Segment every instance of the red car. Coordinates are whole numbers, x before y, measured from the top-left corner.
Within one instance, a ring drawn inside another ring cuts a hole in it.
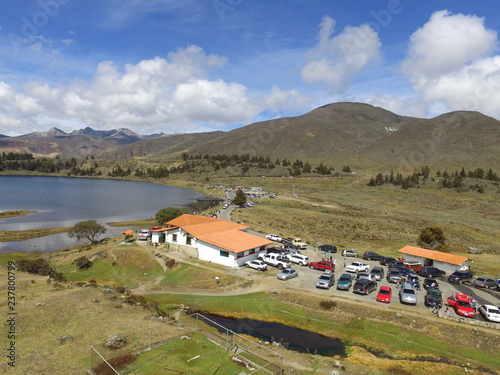
[[[390,303],[392,295],[392,288],[388,286],[381,286],[377,295],[376,300],[379,302]]]
[[[335,265],[332,263],[334,262],[326,261],[321,261],[317,262],[310,262],[309,266],[310,266],[311,269],[321,270],[322,271],[329,270],[333,272],[335,268]]]
[[[475,315],[475,308],[474,303],[471,297],[465,294],[461,293],[456,293],[446,299],[449,306],[454,307],[456,313],[459,315],[473,318]]]

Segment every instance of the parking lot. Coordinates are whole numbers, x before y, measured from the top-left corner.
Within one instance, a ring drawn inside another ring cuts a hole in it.
[[[346,272],[344,266],[344,259],[347,267],[352,261],[360,261],[370,266],[370,270],[376,266],[382,267],[385,272],[384,278],[378,282],[377,291],[366,295],[357,294],[352,292],[352,286],[349,291],[339,290],[336,289],[336,284],[328,290],[316,288],[316,282],[322,271],[315,270],[308,267],[303,267],[292,263],[292,267],[300,272],[298,277],[287,281],[281,281],[276,278],[276,286],[293,288],[308,289],[314,290],[317,293],[327,296],[334,296],[353,300],[364,301],[368,304],[375,304],[379,306],[396,305],[405,309],[419,311],[428,314],[432,314],[433,307],[425,307],[424,302],[426,291],[423,287],[420,291],[416,291],[417,295],[417,305],[401,305],[398,294],[399,290],[396,285],[387,281],[385,277],[389,268],[385,266],[380,266],[379,261],[373,260],[364,260],[361,258],[362,252],[359,258],[349,257],[343,258],[339,253],[331,254],[336,263],[335,278],[336,282],[341,274]],[[444,302],[442,313],[446,308],[446,297],[458,292],[464,293],[470,296],[477,301],[477,305],[488,304],[496,306],[500,306],[500,292],[481,288],[476,288],[466,284],[452,284],[447,281],[447,275],[443,278],[437,278]],[[391,286],[393,295],[390,304],[386,304],[376,301],[377,292],[381,285]],[[322,259],[323,253],[310,247],[301,253],[308,256],[310,261],[317,261]],[[276,276],[280,271],[270,266],[265,273],[269,276]],[[455,315],[453,308],[449,308],[448,315]],[[475,319],[484,320],[481,315],[477,312]],[[423,283],[424,277],[419,277],[421,285]]]

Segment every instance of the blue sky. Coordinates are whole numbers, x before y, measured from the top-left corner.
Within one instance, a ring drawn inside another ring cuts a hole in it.
[[[339,101],[362,102],[385,108],[401,115],[431,117],[453,110],[476,110],[500,119],[500,59],[498,37],[500,17],[492,0],[476,2],[462,0],[446,1],[389,0],[383,1],[307,0],[268,1],[260,0],[23,0],[4,0],[0,5],[0,134],[17,135],[57,127],[67,132],[88,126],[102,130],[124,127],[145,134],[228,130],[257,121],[302,114],[322,105]]]

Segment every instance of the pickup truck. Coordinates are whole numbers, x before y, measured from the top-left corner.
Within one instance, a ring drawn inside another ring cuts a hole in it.
[[[369,269],[369,265],[361,262],[353,262],[345,268],[347,272],[355,273],[359,272],[368,271]]]
[[[291,264],[289,260],[279,254],[273,253],[269,253],[271,254],[262,254],[257,257],[267,264],[271,266],[276,267],[281,270],[285,268],[289,268]]]
[[[283,243],[288,243],[293,245],[299,248],[300,249],[307,249],[307,244],[301,240],[301,238],[296,237],[294,238],[289,238],[283,239]]]

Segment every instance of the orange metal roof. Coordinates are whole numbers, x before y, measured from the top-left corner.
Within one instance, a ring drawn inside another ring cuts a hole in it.
[[[239,253],[271,244],[272,242],[267,239],[234,229],[221,232],[208,233],[197,237],[200,240],[230,251],[235,253]]]
[[[121,233],[121,234],[130,235],[134,234],[134,231],[130,229],[128,229],[122,232]]]
[[[204,223],[216,221],[221,219],[219,219],[206,217],[187,214],[184,214],[180,216],[166,223],[166,224],[175,226],[179,227],[183,227],[187,225],[199,224]]]
[[[424,249],[411,246],[406,246],[398,251],[405,254],[412,255],[434,260],[452,264],[458,265],[462,264],[470,258],[464,256],[456,255],[439,251],[433,250]]]
[[[215,218],[210,218],[185,214],[166,223],[180,228],[196,238],[203,241],[233,252],[238,253],[273,243],[273,242],[261,237],[241,231],[249,228],[249,226]]]

